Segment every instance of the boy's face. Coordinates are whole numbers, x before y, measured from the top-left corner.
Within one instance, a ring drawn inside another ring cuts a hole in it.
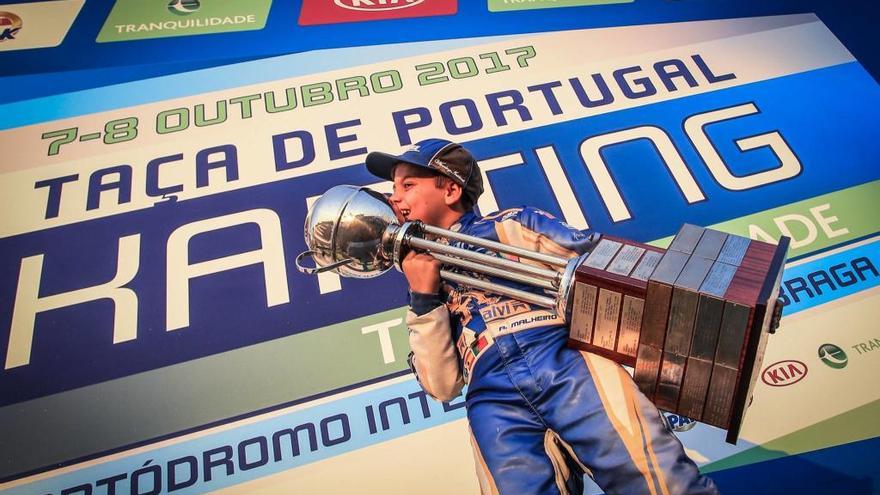
[[[436,177],[424,169],[407,164],[402,163],[395,166],[393,173],[393,195],[389,198],[391,202],[405,221],[419,220],[429,225],[439,226],[443,227],[444,219],[448,217],[450,209],[449,202],[449,193],[446,189],[438,187],[436,183]]]

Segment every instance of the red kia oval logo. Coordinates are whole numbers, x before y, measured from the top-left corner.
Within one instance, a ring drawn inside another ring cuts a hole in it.
[[[808,370],[805,363],[795,360],[785,360],[770,365],[765,368],[762,374],[762,381],[768,385],[778,387],[791,385],[803,379],[807,374]]]
[[[368,11],[381,11],[401,9],[411,7],[422,3],[426,0],[334,0],[334,3],[340,7],[351,10]]]

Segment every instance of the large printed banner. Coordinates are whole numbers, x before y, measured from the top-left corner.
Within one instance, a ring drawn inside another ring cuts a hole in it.
[[[794,240],[782,288],[787,305],[780,332],[771,338],[763,372],[737,446],[725,445],[723,431],[672,415],[668,417],[694,460],[708,473],[879,436],[880,388],[866,386],[879,371],[880,221],[875,212],[880,197],[878,85],[813,14],[600,29],[385,48],[384,59],[359,66],[356,50],[321,64],[323,72],[304,70],[304,54],[149,81],[157,91],[179,96],[144,104],[139,92],[126,85],[31,102],[0,126],[0,489],[8,494],[386,492],[477,493],[462,398],[442,404],[425,397],[406,367],[405,284],[396,272],[368,281],[300,275],[291,260],[305,248],[302,227],[309,203],[328,188],[341,183],[368,184],[387,191],[362,166],[368,150],[392,150],[437,135],[462,142],[479,158],[487,187],[477,206],[482,213],[525,204],[541,207],[579,228],[663,244],[685,221],[769,241],[786,234]],[[233,80],[241,71],[270,74],[263,83],[188,96],[204,77]],[[81,111],[91,103],[108,111]]]

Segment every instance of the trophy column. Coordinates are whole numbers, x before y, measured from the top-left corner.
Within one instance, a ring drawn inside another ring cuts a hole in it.
[[[604,237],[576,271],[569,341],[570,346],[602,355],[635,368],[634,378],[641,391],[660,408],[728,430],[728,442],[735,441],[762,362],[768,334],[775,330],[782,309],[777,300],[788,239],[784,237],[775,245],[685,224],[666,250],[618,238]]]

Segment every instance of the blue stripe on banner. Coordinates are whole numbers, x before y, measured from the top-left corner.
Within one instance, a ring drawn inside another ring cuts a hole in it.
[[[842,298],[880,285],[880,239],[812,261],[785,269],[780,293],[786,304],[784,314],[791,314]]]
[[[126,284],[138,297],[137,338],[113,345],[113,302],[107,298],[37,313],[30,363],[0,372],[0,406],[254,344],[403,306],[405,302],[405,287],[399,273],[374,280],[345,280],[341,291],[320,295],[315,278],[297,273],[290,261],[305,248],[301,230],[307,210],[304,198],[320,194],[336,184],[369,184],[376,180],[359,165],[174,203],[163,202],[147,209],[0,239],[0,328],[9,329],[22,260],[43,253],[40,298],[109,282],[116,275],[120,237],[139,235],[138,272]],[[528,204],[562,215],[534,149],[553,146],[583,211],[594,230],[639,241],[662,238],[675,232],[683,222],[710,225],[874,180],[880,176],[873,157],[880,156],[880,143],[874,131],[880,127],[880,90],[856,62],[734,88],[465,143],[479,159],[519,153],[526,163],[488,173],[501,209]],[[177,252],[169,252],[169,236],[181,226],[258,208],[276,213],[288,272],[271,274],[288,281],[290,302],[268,307],[263,265],[253,264],[189,280],[189,325],[181,329],[167,328],[167,260],[173,256],[195,263],[259,249],[264,240],[253,221],[226,228],[209,228]],[[753,101],[760,113],[707,126],[707,132],[722,158],[737,176],[778,167],[778,159],[767,147],[744,152],[737,149],[733,139],[778,131],[799,159],[802,169],[796,177],[739,191],[725,189],[714,179],[681,127],[688,116]],[[606,147],[602,154],[633,218],[615,223],[578,151],[588,137],[641,126],[653,126],[666,132],[707,199],[689,205],[651,143],[643,139]],[[6,356],[9,333],[0,336],[0,357]],[[833,89],[832,97],[819,98],[817,88]],[[804,125],[820,121],[840,123],[833,126]]]
[[[464,402],[461,398],[450,404],[440,403],[426,396],[413,379],[328,403],[285,414],[269,419],[112,461],[6,490],[3,495],[56,494],[73,487],[88,485],[90,490],[106,490],[108,485],[115,483],[115,493],[152,493],[154,475],[159,474],[161,494],[173,491],[182,495],[204,493],[262,477],[390,440],[465,417]],[[296,430],[299,454],[295,455],[289,430]]]

